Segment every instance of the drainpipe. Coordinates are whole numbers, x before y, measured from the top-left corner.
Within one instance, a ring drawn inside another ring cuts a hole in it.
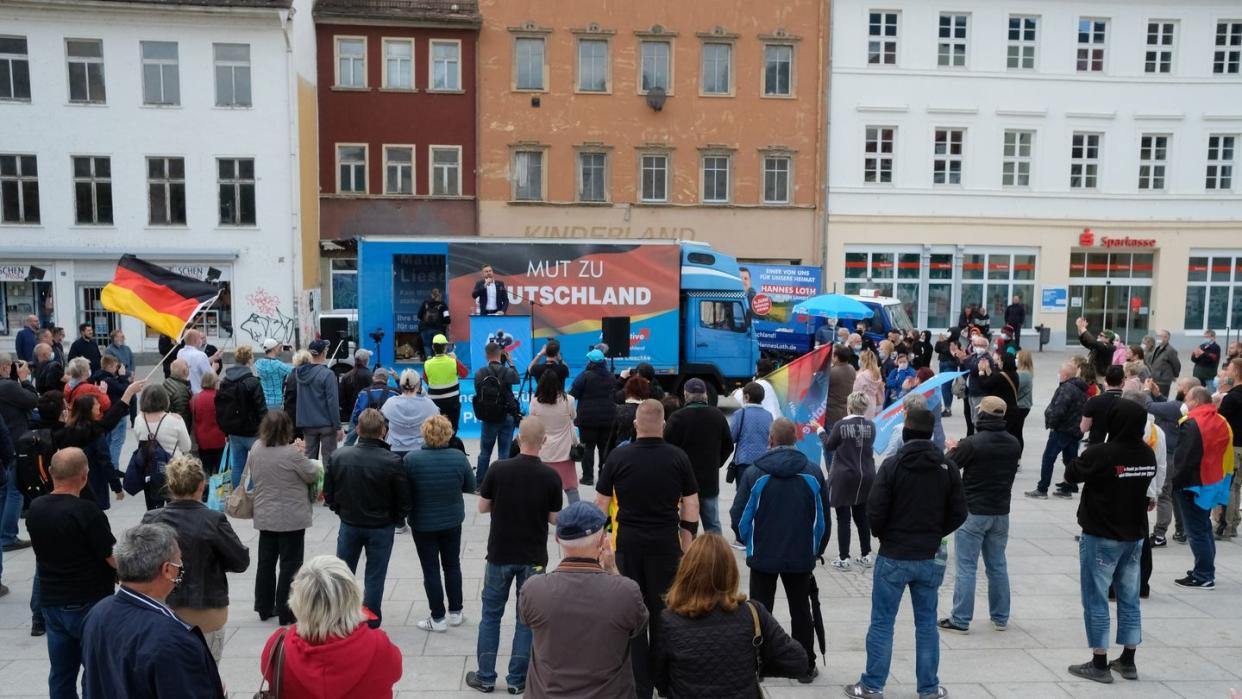
[[[303,290],[303,272],[301,265],[303,242],[300,227],[300,167],[298,151],[299,138],[297,104],[297,74],[293,59],[293,19],[297,9],[291,6],[287,11],[282,10],[278,14],[285,43],[285,74],[287,83],[286,98],[288,139],[290,214],[290,231],[292,240],[290,262],[293,277],[292,284],[294,308],[299,308]],[[297,328],[299,338],[301,324]]]
[[[836,46],[832,39],[832,32],[835,25],[835,11],[837,3],[828,1],[828,28],[821,23],[820,32],[824,39],[820,43],[820,65],[824,73],[825,86],[823,104],[825,118],[823,130],[824,136],[822,153],[823,157],[822,200],[823,201],[821,243],[821,262],[824,285],[828,282],[828,246],[829,225],[828,221],[830,192],[829,184],[830,152],[831,140],[830,133],[831,121],[832,53]]]

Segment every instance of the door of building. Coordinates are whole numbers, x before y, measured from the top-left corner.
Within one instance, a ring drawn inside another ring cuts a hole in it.
[[[82,285],[78,287],[79,305],[79,323],[89,323],[93,327],[95,342],[101,346],[106,346],[110,341],[109,337],[112,331],[120,327],[120,320],[119,315],[104,308],[100,299],[103,285]]]
[[[1066,319],[1067,338],[1077,338],[1076,320],[1080,317],[1086,319],[1090,331],[1093,335],[1104,329],[1112,330],[1127,344],[1137,344],[1144,335],[1150,334],[1150,322],[1154,253],[1075,252],[1071,254],[1070,273],[1070,307]]]

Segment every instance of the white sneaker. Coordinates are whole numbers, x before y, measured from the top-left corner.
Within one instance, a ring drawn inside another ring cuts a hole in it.
[[[840,558],[830,561],[830,566],[839,570],[849,570],[851,567],[851,561],[847,558]]]
[[[408,525],[403,525],[397,528],[396,528],[394,533],[397,535],[404,535],[408,533],[409,529]]]
[[[449,612],[447,618],[448,625],[454,627],[461,626],[464,622],[464,616],[462,612]]]
[[[731,547],[736,550],[745,551],[747,546],[743,543],[735,540],[735,541],[731,543]]]
[[[437,621],[430,617],[427,617],[416,622],[417,628],[431,632],[442,633],[447,631],[447,623],[443,620]]]
[[[854,558],[855,563],[864,568],[868,568],[874,565],[874,560],[873,555],[869,554],[865,556]]]

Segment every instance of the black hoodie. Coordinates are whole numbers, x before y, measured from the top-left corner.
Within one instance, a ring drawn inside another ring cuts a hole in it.
[[[872,532],[881,542],[879,554],[890,559],[903,560],[928,560],[935,556],[942,538],[953,532],[967,519],[967,509],[961,478],[956,465],[929,439],[915,439],[904,444],[895,455],[885,461],[878,472],[867,503],[867,512]]]
[[[1142,438],[1146,425],[1146,411],[1134,401],[1118,400],[1108,417],[1109,433],[1107,442],[1089,447],[1066,468],[1065,480],[1070,483],[1083,483],[1084,487],[1078,510],[1078,520],[1084,534],[1120,541],[1137,541],[1148,534],[1147,495],[1148,484],[1156,474],[1156,456]]]

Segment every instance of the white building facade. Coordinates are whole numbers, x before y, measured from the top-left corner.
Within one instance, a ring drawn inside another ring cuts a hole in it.
[[[1234,0],[1095,2],[879,2],[836,0],[833,7],[830,106],[828,280],[846,293],[869,287],[904,299],[915,324],[935,330],[954,325],[963,305],[985,303],[997,328],[1014,293],[1027,308],[1024,343],[1034,342],[1033,326],[1049,326],[1053,345],[1063,343],[1080,315],[1094,328],[1111,327],[1132,342],[1165,327],[1184,345],[1207,329],[1242,329],[1242,182],[1236,176],[1242,138],[1242,5]]]
[[[33,312],[43,324],[66,327],[67,343],[76,337],[79,323],[91,323],[104,343],[110,330],[121,328],[134,351],[156,351],[158,337],[138,320],[109,313],[99,303],[99,291],[112,278],[118,258],[128,252],[188,275],[221,283],[221,301],[194,322],[218,348],[227,350],[268,337],[295,342],[300,292],[297,110],[291,51],[292,12],[288,0],[210,2],[48,2],[12,0],[0,7],[0,126],[0,349],[9,349],[25,317]]]

